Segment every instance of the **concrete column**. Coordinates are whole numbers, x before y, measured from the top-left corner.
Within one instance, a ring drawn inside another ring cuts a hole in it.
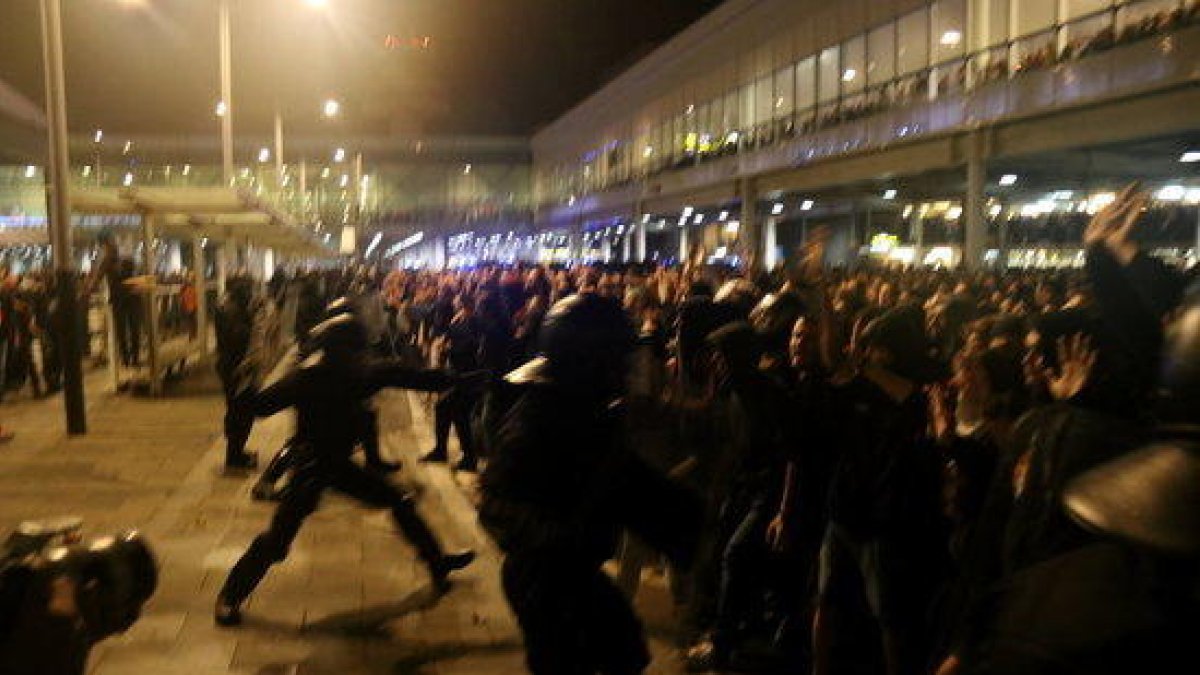
[[[914,205],[913,210],[909,218],[910,234],[910,238],[913,243],[914,254],[913,258],[914,262],[914,266],[918,267],[922,266],[926,253],[924,237],[924,222],[919,213],[919,209]]]
[[[976,132],[971,134],[968,140],[967,189],[964,201],[964,224],[963,265],[969,270],[981,269],[986,240],[986,207],[984,191],[986,176],[986,166],[983,149],[983,136]]]
[[[228,275],[228,252],[229,244],[225,242],[220,242],[216,244],[214,253],[215,263],[215,277],[218,301],[225,296],[226,289],[226,283]]]
[[[763,258],[765,269],[763,270],[768,272],[774,269],[779,262],[777,254],[777,232],[778,220],[774,217],[766,219],[763,231]]]
[[[759,268],[763,267],[765,263],[764,239],[762,229],[762,223],[758,216],[757,204],[758,198],[757,187],[753,179],[746,178],[740,181],[738,188],[739,196],[742,205],[738,238],[747,257],[746,264],[748,269]]]

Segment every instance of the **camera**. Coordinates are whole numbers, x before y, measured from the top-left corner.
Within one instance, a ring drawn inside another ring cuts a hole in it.
[[[137,621],[143,606],[157,587],[157,565],[148,545],[136,530],[84,541],[81,536],[82,520],[72,517],[22,523],[0,546],[0,672],[9,675],[82,675],[91,647],[107,637],[125,631]]]

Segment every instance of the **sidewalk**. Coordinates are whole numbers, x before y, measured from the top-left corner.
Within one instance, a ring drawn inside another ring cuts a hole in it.
[[[369,511],[331,494],[304,527],[287,562],[275,568],[247,606],[247,624],[238,630],[215,629],[210,618],[214,596],[230,566],[268,521],[273,507],[248,500],[251,477],[233,478],[222,475],[221,398],[214,376],[195,374],[160,400],[101,393],[102,375],[89,380],[90,435],[73,439],[63,437],[61,398],[0,405],[0,419],[17,433],[16,441],[0,448],[0,526],[7,528],[23,519],[65,514],[82,515],[88,535],[138,526],[153,544],[162,570],[159,589],[141,621],[127,634],[105,641],[92,653],[92,675],[236,674],[273,675],[432,673],[525,673],[519,634],[498,586],[498,552],[478,527],[467,493],[445,468],[419,465],[415,456],[432,445],[421,397],[395,392],[381,395],[384,452],[405,462],[399,478],[421,493],[421,510],[449,547],[473,546],[481,554],[476,564],[458,577],[452,593],[433,605],[426,575],[384,512]],[[290,415],[283,414],[257,424],[250,447],[268,456],[292,430]],[[638,601],[652,635],[667,615],[661,589],[654,584]],[[678,672],[677,660],[656,640],[654,673]]]

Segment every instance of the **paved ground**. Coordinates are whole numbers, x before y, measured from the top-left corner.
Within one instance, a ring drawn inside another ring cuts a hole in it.
[[[519,635],[498,588],[496,551],[476,525],[469,482],[444,470],[416,465],[415,454],[431,445],[421,397],[395,392],[382,397],[385,452],[406,462],[402,479],[422,492],[421,510],[450,547],[474,546],[481,558],[459,581],[450,595],[433,604],[425,574],[384,513],[368,511],[332,495],[302,531],[288,561],[274,570],[247,607],[247,625],[236,631],[215,629],[211,619],[212,600],[228,568],[270,517],[271,508],[248,500],[249,478],[224,476],[221,471],[220,396],[213,377],[195,375],[158,400],[103,393],[105,377],[99,373],[88,377],[91,433],[81,438],[64,438],[61,399],[7,402],[0,406],[0,423],[17,431],[17,440],[0,448],[0,527],[8,528],[22,519],[68,513],[84,516],[89,534],[140,526],[153,542],[162,570],[160,586],[143,619],[127,634],[105,642],[94,651],[90,670],[94,675],[237,674],[274,675],[295,674],[524,673]],[[651,578],[638,603],[652,635],[663,635],[669,619],[660,578]],[[267,454],[282,443],[292,423],[285,413],[257,425],[250,446]],[[655,639],[655,673],[677,672],[677,659],[661,640]]]

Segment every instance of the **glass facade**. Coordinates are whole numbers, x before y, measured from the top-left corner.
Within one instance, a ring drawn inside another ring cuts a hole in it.
[[[741,150],[753,149],[828,124],[834,124],[875,112],[882,107],[940,96],[1034,69],[1126,39],[1134,39],[1165,23],[1165,16],[1191,22],[1198,16],[1197,0],[937,0],[893,20],[870,27],[861,34],[794,59],[784,50],[776,50],[774,63],[761,67],[761,53],[747,54],[736,64],[695,86],[666,93],[665,100],[678,102],[632,112],[640,121],[640,131],[598,141],[598,145],[634,146],[623,153],[621,162],[595,166],[581,158],[552,167],[539,166],[534,192],[541,203],[565,203],[585,192]],[[730,82],[722,93],[716,82]],[[697,95],[697,89],[711,90],[708,95]]]

